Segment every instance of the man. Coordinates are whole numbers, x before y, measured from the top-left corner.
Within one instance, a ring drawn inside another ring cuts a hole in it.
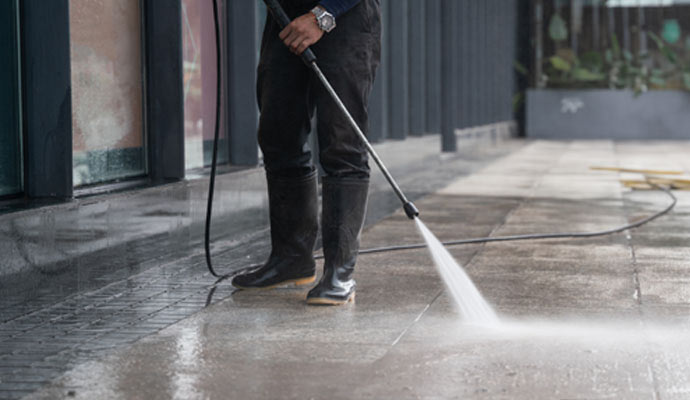
[[[318,230],[317,178],[306,143],[311,127],[311,118],[316,111],[320,163],[325,173],[322,182],[322,217],[321,222],[324,257],[324,272],[320,281],[307,295],[307,304],[341,305],[355,299],[355,282],[352,277],[359,247],[359,240],[366,209],[369,174],[366,148],[316,77],[298,56],[309,46],[314,50],[321,68],[362,130],[366,133],[368,125],[367,103],[380,57],[380,5],[378,0],[281,0],[286,12],[293,21],[282,31],[272,17],[268,16],[262,40],[257,83],[258,102],[261,113],[259,125],[259,143],[263,153],[268,187],[272,250],[267,262],[257,270],[234,278],[233,285],[242,289],[274,287],[290,283],[305,285],[315,281],[315,264],[312,254]]]

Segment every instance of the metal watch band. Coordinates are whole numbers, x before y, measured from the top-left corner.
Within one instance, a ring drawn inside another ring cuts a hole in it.
[[[315,16],[317,20],[319,26],[323,31],[328,32],[332,31],[336,27],[335,21],[335,17],[326,10],[319,6],[315,6],[311,11]],[[327,25],[326,20],[330,20],[331,24]]]

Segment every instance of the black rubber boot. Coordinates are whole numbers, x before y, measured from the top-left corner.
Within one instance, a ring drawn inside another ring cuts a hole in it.
[[[365,179],[339,178],[324,178],[323,182],[322,199],[323,208],[322,215],[322,232],[324,260],[324,273],[319,283],[307,294],[307,303],[318,305],[341,305],[354,300],[356,283],[352,277],[359,248],[359,241],[366,210],[368,186],[369,181]]]
[[[316,172],[312,172],[305,176],[293,178],[274,177],[267,173],[272,250],[268,260],[263,266],[258,269],[248,273],[236,276],[231,283],[236,287],[242,289],[250,289],[259,288],[266,289],[291,283],[298,285],[305,285],[314,282],[316,276],[315,271],[315,263],[313,259],[313,251],[318,231],[318,204]]]

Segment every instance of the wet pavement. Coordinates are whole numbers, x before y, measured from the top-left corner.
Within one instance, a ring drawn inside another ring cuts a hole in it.
[[[485,244],[449,248],[505,322],[498,329],[462,325],[425,249],[361,256],[356,274],[358,287],[356,303],[341,307],[307,307],[304,302],[307,289],[288,288],[257,292],[234,291],[223,282],[209,298],[210,276],[189,270],[202,262],[200,252],[144,270],[127,279],[81,295],[41,312],[62,312],[66,335],[53,324],[9,338],[6,323],[0,334],[13,348],[12,356],[0,358],[0,373],[13,373],[15,386],[0,386],[0,398],[29,393],[31,399],[80,398],[164,399],[171,398],[331,398],[628,399],[690,399],[690,291],[688,287],[690,264],[690,192],[677,191],[678,205],[669,215],[639,229],[602,238]],[[441,240],[526,233],[600,230],[637,220],[668,205],[669,199],[663,192],[626,190],[619,181],[632,175],[589,170],[592,165],[681,170],[690,174],[689,144],[677,142],[537,142],[515,144],[511,153],[462,177],[416,202],[425,223]],[[362,248],[420,242],[413,225],[400,211],[367,227],[362,237]],[[266,241],[256,238],[219,255],[221,263],[232,264],[265,252]],[[116,321],[121,313],[124,321],[141,321],[124,327],[123,342],[116,342],[117,333],[98,336],[99,321]],[[129,290],[139,299],[105,319],[98,304],[113,303]],[[65,372],[46,387],[42,379],[16,370],[37,371],[62,362]],[[56,356],[46,359],[39,349],[56,348]],[[70,357],[61,359],[63,342],[70,342]],[[436,170],[454,171],[452,161]],[[152,320],[150,328],[137,328]],[[99,345],[112,347],[93,352]]]
[[[207,178],[192,175],[187,181],[162,186],[77,199],[71,202],[0,215],[0,378],[0,399],[17,399],[42,387],[72,367],[132,343],[196,313],[207,305],[228,297],[233,291],[228,285],[213,286],[214,279],[206,272],[203,250],[203,230]],[[217,181],[212,232],[213,259],[218,271],[230,272],[264,260],[269,250],[265,186],[262,169],[256,168],[219,175]],[[379,153],[386,157],[389,167],[414,199],[442,188],[455,177],[471,173],[523,144],[502,142],[499,136],[489,131],[466,142],[462,152],[439,158],[438,140],[432,136],[375,145]],[[400,206],[382,176],[372,179],[368,225],[390,214]]]

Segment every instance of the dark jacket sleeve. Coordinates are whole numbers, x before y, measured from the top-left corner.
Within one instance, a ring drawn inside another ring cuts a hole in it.
[[[349,10],[361,1],[359,0],[320,0],[319,4],[336,17],[336,18]]]

